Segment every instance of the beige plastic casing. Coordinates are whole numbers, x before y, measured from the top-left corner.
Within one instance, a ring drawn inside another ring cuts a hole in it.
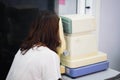
[[[61,57],[61,58],[68,59],[73,59],[71,60],[76,59],[80,59],[81,58],[93,56],[97,54],[98,52],[98,46],[96,38],[96,35],[89,33],[88,34],[70,35],[65,36],[66,44],[66,53],[62,54]]]
[[[74,60],[70,59],[67,59],[61,58],[61,64],[70,68],[75,68],[85,66],[92,64],[94,64],[100,62],[108,60],[107,59],[107,54],[102,52],[97,52],[99,53],[93,56],[87,57],[85,57],[81,59],[72,59]]]
[[[83,15],[78,14],[74,14],[70,15],[62,15],[62,20],[65,26],[63,27],[69,28],[64,30],[70,30],[73,32],[69,32],[72,34],[73,33],[78,33],[83,32],[96,30],[96,21],[95,16],[89,15]],[[64,32],[68,32],[70,31],[66,31]]]

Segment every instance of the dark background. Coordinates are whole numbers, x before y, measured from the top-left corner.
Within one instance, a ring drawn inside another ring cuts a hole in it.
[[[0,0],[0,80],[5,80],[6,76],[8,72],[12,62],[14,58],[14,56],[18,50],[20,45],[24,39],[28,32],[30,24],[34,19],[36,15],[39,10],[47,10],[56,11],[54,12],[58,13],[58,0]]]

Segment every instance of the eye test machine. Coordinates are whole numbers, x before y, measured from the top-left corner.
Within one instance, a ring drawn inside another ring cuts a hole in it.
[[[65,72],[63,76],[64,79],[65,77],[65,80],[70,80],[71,78],[75,78],[77,79],[75,80],[79,80],[79,79],[76,78],[81,78],[80,80],[83,80],[82,79],[82,77],[86,75],[89,76],[92,74],[97,76],[97,74],[99,75],[103,73],[106,74],[107,77],[104,78],[106,78],[110,77],[109,72],[112,71],[114,73],[118,74],[117,71],[113,71],[109,69],[109,61],[107,57],[107,54],[98,50],[98,46],[97,39],[95,31],[96,31],[96,21],[94,16],[88,15],[80,15],[76,14],[74,15],[63,15],[61,16],[63,27],[64,32],[65,36],[66,46],[66,50],[64,50],[63,54],[60,55],[61,63],[62,66],[64,66],[65,70],[64,69]],[[94,79],[92,78],[92,80],[96,80]],[[108,73],[108,77],[107,75]],[[107,73],[104,73],[105,72]]]

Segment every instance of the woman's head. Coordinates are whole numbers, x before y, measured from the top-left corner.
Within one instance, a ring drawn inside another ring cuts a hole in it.
[[[21,46],[21,51],[26,51],[33,47],[34,46],[46,46],[51,49],[51,50],[56,51],[56,49],[60,44],[59,31],[58,33],[59,29],[59,18],[54,12],[46,11],[40,11],[37,16],[35,20],[34,22],[33,20],[33,22],[30,29],[29,33],[27,37]]]

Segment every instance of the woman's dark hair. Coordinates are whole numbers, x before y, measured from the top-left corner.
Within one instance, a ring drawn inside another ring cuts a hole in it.
[[[32,48],[35,46],[39,46],[37,47],[42,46],[46,46],[50,49],[56,52],[56,48],[60,45],[59,30],[59,18],[54,12],[46,11],[40,11],[37,16],[35,20],[34,22],[33,20],[33,22],[30,29],[29,33],[27,37],[22,44],[20,48],[20,49],[22,52],[22,54],[25,54],[27,50],[28,51],[31,47]]]

